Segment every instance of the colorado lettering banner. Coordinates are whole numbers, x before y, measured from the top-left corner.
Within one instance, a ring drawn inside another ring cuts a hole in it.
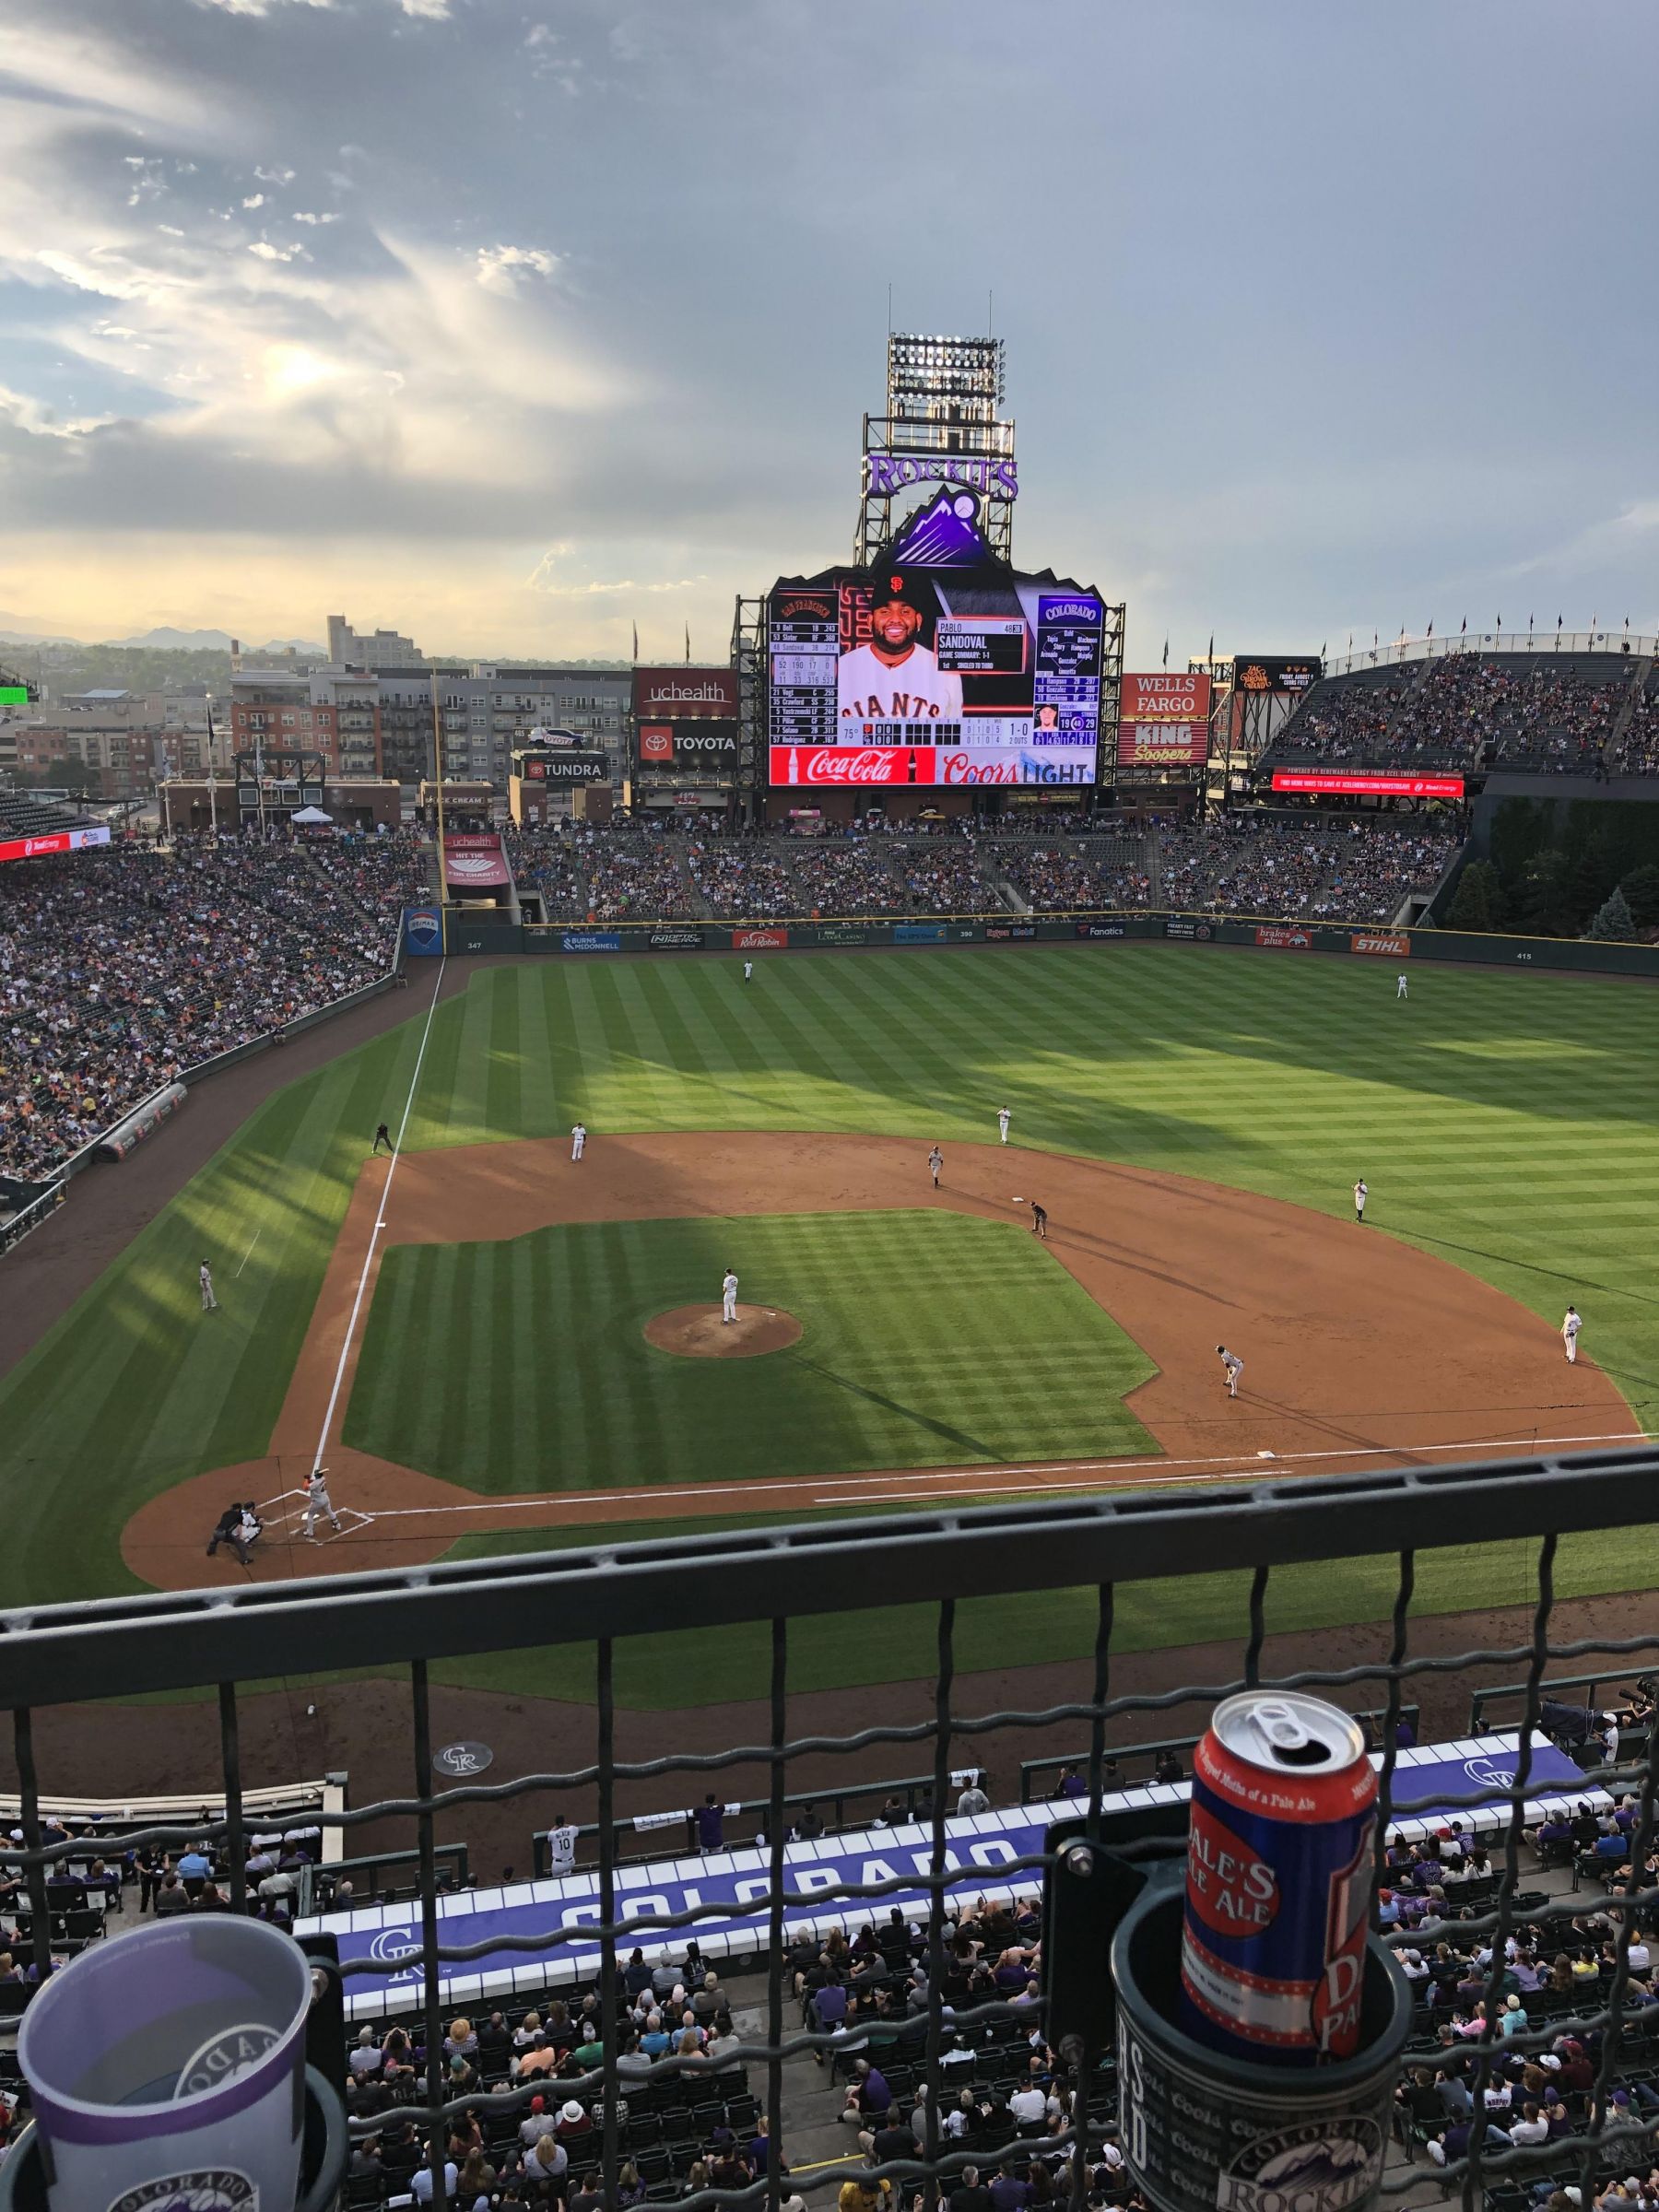
[[[1465,794],[1465,779],[1457,775],[1410,775],[1356,772],[1274,770],[1271,781],[1273,792],[1460,799]]]
[[[452,2007],[505,1999],[514,1992],[591,1979],[599,1971],[599,1947],[585,1931],[600,1919],[597,1869],[553,1878],[439,1897],[438,1938],[441,1946],[499,1945],[441,1980],[441,2001]],[[710,1961],[765,1948],[768,1938],[770,1853],[741,1849],[616,1869],[618,1921],[647,1921],[695,1907],[715,1907],[707,1917],[669,1931],[641,1925],[638,1938],[648,1958],[680,1957],[693,1936]],[[933,1841],[931,1823],[909,1823],[785,1847],[786,1927],[818,1934],[898,1907],[909,1920],[926,1916]],[[1512,1785],[1517,1755],[1514,1739],[1492,1735],[1397,1752],[1390,1830],[1412,1841],[1453,1816],[1478,1831],[1498,1828],[1507,1808],[1464,1802]],[[1051,1825],[1077,1816],[1083,1801],[1069,1797],[946,1820],[947,1899],[1005,1899],[1041,1893],[1042,1868],[1008,1868],[1041,1853]],[[361,1963],[346,1980],[347,2016],[374,2018],[421,2001],[419,1912],[406,1902],[309,1918],[296,1924],[296,1935],[328,1933],[336,1937],[342,1964]],[[1589,1787],[1573,1761],[1535,1732],[1527,1820],[1561,1806],[1611,1805],[1606,1793]],[[1186,1800],[1183,1783],[1115,1792],[1102,1797],[1102,1813],[1114,1816]],[[897,1884],[896,1889],[866,1901],[844,1897],[848,1885]],[[547,1950],[513,1949],[512,1942],[559,1934],[565,1939]]]
[[[1212,681],[1207,672],[1125,675],[1122,679],[1117,759],[1120,767],[1203,766],[1207,758]]]

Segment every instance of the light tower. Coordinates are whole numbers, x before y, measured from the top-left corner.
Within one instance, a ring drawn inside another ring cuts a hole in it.
[[[1010,561],[1012,510],[1018,489],[1014,422],[1001,414],[1005,392],[1004,342],[997,338],[894,334],[888,340],[886,415],[864,418],[862,494],[854,548],[854,564],[865,568],[894,532],[894,505],[913,494],[925,496],[943,483],[959,482],[980,496],[980,526],[995,558]]]

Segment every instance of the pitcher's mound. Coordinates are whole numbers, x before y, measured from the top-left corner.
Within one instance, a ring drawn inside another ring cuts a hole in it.
[[[648,1322],[643,1332],[649,1343],[681,1356],[699,1358],[736,1358],[756,1356],[775,1351],[801,1338],[802,1324],[784,1311],[738,1303],[735,1322],[724,1323],[719,1304],[688,1306],[665,1312]]]

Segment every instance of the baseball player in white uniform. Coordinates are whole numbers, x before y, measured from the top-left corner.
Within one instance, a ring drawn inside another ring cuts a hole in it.
[[[1241,1359],[1233,1354],[1223,1345],[1218,1345],[1217,1351],[1222,1362],[1225,1384],[1230,1397],[1236,1397],[1238,1394],[1238,1382],[1244,1364]]]
[[[218,1304],[214,1290],[209,1262],[205,1258],[200,1265],[199,1280],[202,1312],[218,1311]]]
[[[1396,978],[1396,1000],[1404,1000],[1408,998],[1408,978],[1405,972],[1398,972]]]
[[[735,1323],[737,1317],[736,1308],[737,1302],[738,1279],[735,1272],[728,1268],[723,1279],[722,1288],[723,1301],[723,1324]]]
[[[1582,1319],[1574,1305],[1569,1304],[1559,1331],[1565,1347],[1565,1356],[1569,1363],[1576,1363],[1576,1351],[1579,1335],[1582,1326]]]
[[[960,675],[940,670],[935,651],[918,641],[925,619],[921,609],[895,594],[871,610],[871,641],[841,655],[837,671],[840,718],[860,723],[938,720],[959,724],[962,714],[963,689]]]
[[[746,982],[752,979],[753,970],[753,961],[745,960],[743,970],[744,979]]]
[[[1008,1132],[1011,1120],[1011,1110],[1005,1106],[998,1111],[996,1118],[999,1130],[1000,1140],[1005,1146],[1008,1140]]]
[[[326,1468],[317,1467],[309,1477],[306,1484],[307,1501],[304,1509],[302,1533],[307,1540],[318,1541],[315,1532],[316,1523],[325,1515],[336,1535],[340,1530],[340,1523],[329,1492]]]
[[[1353,1195],[1356,1222],[1363,1223],[1365,1207],[1369,1193],[1366,1182],[1362,1178],[1358,1180],[1353,1187]]]
[[[579,1121],[572,1126],[571,1133],[572,1148],[571,1157],[573,1162],[582,1159],[587,1135],[585,1125]]]
[[[935,1142],[928,1156],[927,1162],[931,1174],[933,1186],[935,1190],[939,1187],[942,1170],[944,1162],[941,1149]]]

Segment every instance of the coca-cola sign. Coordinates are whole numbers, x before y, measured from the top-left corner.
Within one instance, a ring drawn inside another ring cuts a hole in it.
[[[872,785],[935,784],[936,749],[930,746],[856,747],[803,746],[771,747],[771,781],[775,785]]]

